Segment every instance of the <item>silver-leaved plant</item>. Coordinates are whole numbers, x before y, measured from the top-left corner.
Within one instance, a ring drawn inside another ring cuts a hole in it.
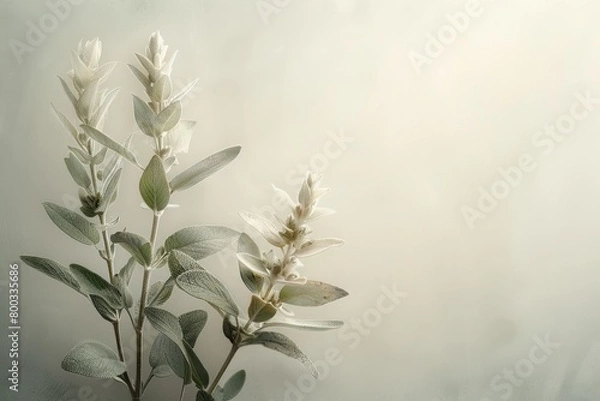
[[[260,345],[301,361],[315,377],[318,372],[310,360],[290,338],[274,330],[281,328],[328,330],[340,327],[342,322],[335,320],[304,320],[295,318],[289,306],[314,307],[323,305],[346,296],[347,292],[330,284],[305,278],[303,271],[305,258],[342,244],[342,240],[313,238],[309,223],[334,211],[316,206],[326,189],[320,188],[320,177],[312,173],[306,175],[295,201],[281,189],[273,188],[289,204],[290,214],[274,222],[253,213],[242,213],[241,217],[275,249],[262,251],[249,235],[226,227],[211,225],[185,227],[169,235],[163,243],[156,243],[160,220],[177,193],[196,185],[234,160],[241,150],[237,145],[211,155],[174,175],[170,171],[179,169],[178,153],[187,152],[195,121],[182,120],[182,100],[198,81],[193,81],[177,93],[173,89],[171,74],[177,52],[169,52],[160,34],[154,32],[143,54],[134,54],[140,66],[128,65],[145,90],[145,99],[133,95],[133,114],[138,127],[149,140],[154,156],[143,164],[130,149],[131,136],[122,144],[103,132],[105,117],[118,91],[105,89],[104,84],[117,63],[101,63],[102,44],[98,39],[82,42],[71,54],[72,70],[67,73],[70,82],[61,78],[60,82],[72,105],[77,122],[55,109],[56,115],[74,141],[65,160],[68,172],[79,188],[80,207],[78,212],[50,202],[43,204],[46,212],[59,229],[76,241],[95,248],[106,267],[105,276],[76,262],[66,266],[53,260],[32,256],[20,257],[26,264],[71,288],[87,299],[100,316],[112,326],[115,338],[115,348],[91,340],[78,344],[64,358],[61,368],[72,373],[95,378],[113,378],[126,386],[132,400],[141,400],[152,379],[177,375],[182,381],[179,399],[183,401],[186,387],[194,383],[197,401],[226,401],[238,396],[245,382],[246,373],[241,369],[221,384],[223,376],[237,351],[244,346]],[[208,318],[207,311],[196,309],[178,316],[160,307],[169,299],[175,288],[205,302],[217,311],[223,320],[223,333],[233,345],[224,362],[212,379],[194,348]],[[140,169],[139,194],[152,219],[149,237],[117,228],[123,225],[118,216],[111,215],[111,207],[117,199],[122,169],[131,166]],[[240,277],[251,293],[246,315],[242,312],[225,285],[198,262],[237,242]],[[130,323],[137,339],[135,358],[129,361],[123,351],[122,332],[124,323]],[[147,321],[159,333],[149,351],[143,347]],[[133,294],[129,286],[136,270],[141,272],[141,290],[139,296]],[[152,280],[152,272],[167,266],[169,271],[167,280]],[[116,261],[116,249],[122,249],[129,260]]]

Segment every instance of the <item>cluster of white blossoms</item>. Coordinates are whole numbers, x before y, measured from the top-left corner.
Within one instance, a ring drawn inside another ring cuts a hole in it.
[[[280,307],[277,297],[277,290],[283,285],[301,286],[307,282],[307,278],[300,273],[300,269],[304,266],[301,259],[324,251],[332,247],[343,244],[343,240],[335,238],[311,239],[312,231],[308,223],[320,217],[334,213],[332,209],[317,207],[318,201],[329,189],[318,187],[322,177],[314,173],[308,172],[301,185],[296,202],[284,191],[274,186],[275,191],[285,200],[291,209],[291,213],[283,220],[277,219],[277,224],[260,215],[252,213],[241,213],[242,218],[255,229],[271,244],[281,250],[281,256],[277,256],[273,250],[263,252],[261,257],[242,252],[237,254],[239,261],[257,275],[262,277],[266,281],[266,285],[261,295],[264,300]]]
[[[118,92],[118,89],[109,90],[100,88],[114,68],[117,62],[110,62],[100,65],[100,60],[102,53],[102,43],[98,38],[84,42],[80,40],[77,50],[71,52],[72,69],[66,74],[71,78],[74,91],[61,79],[64,88],[74,107],[79,120],[83,124],[100,130],[109,107]],[[78,140],[81,145],[85,145],[86,136],[80,132]]]

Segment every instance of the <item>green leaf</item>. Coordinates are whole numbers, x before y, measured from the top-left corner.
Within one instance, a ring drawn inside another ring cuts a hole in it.
[[[119,169],[121,162],[121,158],[122,158],[119,154],[115,153],[114,152],[112,156],[109,160],[103,170],[104,181],[107,182],[111,179],[112,176],[116,174],[116,173]]]
[[[103,163],[107,153],[108,149],[107,147],[104,147],[93,156],[92,159],[91,163],[94,165],[99,165]]]
[[[118,320],[118,314],[116,310],[105,300],[101,297],[94,294],[89,294],[90,298],[94,306],[98,312],[101,316],[103,318],[108,321],[113,323]]]
[[[162,102],[167,100],[171,94],[172,88],[170,77],[166,74],[162,74],[161,76],[152,87],[151,90],[147,91],[151,99],[156,102]]]
[[[183,341],[183,345],[191,368],[192,379],[198,388],[206,387],[209,382],[209,376],[207,371],[194,351],[190,345],[185,341]]]
[[[223,249],[232,244],[239,235],[238,232],[229,228],[218,226],[195,226],[193,227],[188,227],[178,231],[167,238],[165,242],[165,250],[169,252],[176,250],[180,251],[197,260],[207,257]]]
[[[113,151],[129,161],[133,164],[142,169],[143,168],[139,163],[133,153],[125,147],[114,140],[105,134],[91,126],[83,125],[82,124],[82,128],[86,133],[89,136],[97,142],[107,147]]]
[[[186,254],[178,250],[174,250],[169,253],[168,264],[172,279],[175,279],[181,274],[187,271],[192,270],[198,269],[203,270],[204,268],[194,259]]]
[[[184,380],[185,384],[189,384],[191,381],[191,371],[188,367],[188,363],[183,353],[178,345],[163,334],[161,332],[156,338],[150,351],[149,358],[149,362],[153,369],[157,369],[161,366],[168,365],[176,375]]]
[[[166,283],[160,280],[154,283],[150,288],[148,296],[149,301],[148,305],[153,306],[159,306],[165,303],[170,297],[172,295],[175,282],[171,277],[166,282]]]
[[[242,345],[248,345],[259,344],[288,356],[298,360],[308,369],[315,378],[318,376],[318,371],[312,362],[298,347],[290,338],[280,333],[264,331],[258,333],[253,337],[243,342]]]
[[[75,140],[77,142],[79,142],[78,137],[78,131],[77,129],[64,114],[58,111],[53,104],[51,104],[52,108],[53,108],[54,112],[64,127],[70,134]]]
[[[59,79],[63,88],[74,108],[78,107],[77,106],[77,98],[76,98],[66,82],[65,82],[63,78],[59,77]]]
[[[132,72],[145,88],[149,88],[150,86],[150,81],[148,77],[141,71],[136,67],[130,64],[128,64],[128,66]]]
[[[224,167],[233,160],[235,159],[240,152],[241,148],[240,146],[236,146],[225,149],[206,158],[185,170],[171,180],[170,185],[173,192],[186,189],[200,182]]]
[[[107,178],[103,187],[101,201],[97,209],[99,211],[106,211],[106,209],[116,198],[118,187],[122,169],[118,169],[114,174]]]
[[[156,119],[154,128],[156,133],[159,134],[170,131],[172,129],[177,125],[180,120],[181,116],[181,103],[178,101],[172,103],[159,113]]]
[[[157,133],[155,129],[156,121],[156,115],[150,107],[147,102],[134,95],[133,97],[134,111],[135,119],[138,126],[142,132],[146,135],[151,137],[155,137]]]
[[[170,192],[168,180],[161,159],[156,155],[154,155],[142,175],[139,184],[139,191],[144,201],[149,208],[155,211],[162,211],[167,207],[170,196]]]
[[[75,155],[71,153],[68,157],[64,159],[65,163],[70,174],[74,181],[80,186],[87,189],[91,186],[91,180],[84,166]]]
[[[179,101],[183,99],[192,89],[197,83],[199,81],[198,77],[191,82],[189,83],[176,94],[173,96],[172,101]]]
[[[68,146],[68,149],[77,157],[79,161],[83,164],[89,165],[90,164],[92,160],[92,155],[91,157],[88,153],[84,152],[80,149],[70,146]]]
[[[152,254],[151,245],[148,240],[141,236],[140,235],[128,232],[117,232],[112,234],[110,238],[113,243],[121,245],[127,252],[131,254],[140,265],[147,267],[151,266],[152,258]]]
[[[258,323],[265,322],[269,320],[276,315],[278,309],[270,303],[266,302],[255,294],[253,294],[250,304],[248,308],[248,316],[251,317],[254,322]]]
[[[169,312],[155,307],[146,307],[145,314],[152,326],[177,345],[187,356],[187,361],[191,369],[192,377],[195,383],[204,386],[208,383],[208,374],[204,367],[191,347],[183,338],[183,332],[179,323],[179,319]]]
[[[179,345],[181,344],[183,337],[183,333],[177,317],[169,312],[165,310],[153,307],[145,307],[145,316],[154,328]]]
[[[327,330],[336,329],[343,325],[343,321],[333,320],[303,320],[297,319],[287,318],[283,321],[271,321],[264,324],[261,328],[276,327],[293,328],[306,330],[317,331],[323,331]]]
[[[184,340],[193,348],[199,335],[202,331],[207,321],[208,315],[206,311],[202,310],[195,310],[182,314],[179,318],[179,322],[183,332]]]
[[[52,221],[66,234],[72,238],[86,245],[96,245],[100,240],[100,236],[95,226],[82,216],[66,208],[46,201],[43,205],[46,212]]]
[[[225,313],[237,316],[239,315],[239,310],[226,287],[215,277],[206,270],[192,270],[181,274],[177,277],[176,281],[178,285],[183,291],[196,298],[204,300]]]
[[[279,300],[285,303],[298,306],[320,306],[344,297],[348,295],[348,292],[335,286],[319,281],[308,280],[306,284],[299,286],[291,286],[287,285],[282,287],[279,296]]]
[[[72,275],[76,278],[79,283],[82,292],[87,295],[96,295],[101,297],[111,305],[114,309],[120,309],[123,307],[121,294],[118,289],[106,280],[94,272],[81,265],[75,264],[71,264],[70,267]]]
[[[135,268],[136,261],[134,257],[130,257],[132,258],[129,258],[126,264],[121,269],[118,274],[124,281],[128,286],[129,284]]]
[[[79,292],[80,290],[80,285],[67,268],[52,260],[33,256],[21,256],[21,260],[31,267],[72,288]]]
[[[159,365],[152,369],[152,370],[151,374],[156,377],[161,378],[169,377],[170,376],[174,374],[174,372],[171,367],[167,364],[161,364],[163,365]]]
[[[240,370],[230,377],[224,385],[223,388],[223,401],[228,401],[232,399],[237,396],[243,387],[246,378],[246,374],[245,370]]]
[[[133,295],[127,284],[125,280],[120,274],[115,275],[113,280],[114,282],[114,286],[118,289],[122,296],[122,304],[127,308],[131,308],[134,304]]]
[[[97,342],[85,342],[76,346],[67,354],[62,362],[61,367],[66,371],[88,377],[99,378],[111,378],[119,376],[126,371],[126,365],[118,359],[117,355],[107,346]]]
[[[241,278],[245,285],[252,293],[256,294],[261,293],[265,279],[260,275],[254,272],[243,263],[242,262],[238,262]],[[260,250],[257,244],[253,241],[251,237],[244,233],[242,233],[239,238],[238,243],[238,253],[247,253],[257,258],[261,258]]]

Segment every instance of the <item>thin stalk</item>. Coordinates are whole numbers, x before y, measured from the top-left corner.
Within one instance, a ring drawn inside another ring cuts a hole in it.
[[[231,349],[219,371],[215,377],[212,383],[207,390],[208,394],[212,394],[219,382],[228,367],[233,359],[236,353],[240,346],[237,341],[232,344]]]
[[[151,273],[151,269],[145,268],[144,270],[142,288],[136,332],[136,384],[135,386],[137,399],[141,399],[143,393],[142,378],[143,344],[143,329],[146,305],[149,287]],[[153,217],[150,240],[151,248],[151,254],[153,255],[161,215],[155,211]]]
[[[115,284],[114,273],[114,256],[111,247],[106,226],[106,219],[105,212],[103,212],[98,215],[99,221],[102,227],[101,231],[105,255],[105,260],[107,265],[109,280],[112,284]],[[113,328],[116,345],[120,361],[126,362],[123,350],[120,326],[120,321],[118,320],[113,323]],[[97,177],[95,164],[90,164],[90,172],[93,189],[95,194],[99,193],[98,188]],[[127,371],[123,372],[123,378],[132,396],[134,395],[135,391]],[[93,157],[93,142],[89,139],[88,146],[88,154]]]
[[[185,393],[185,381],[182,381],[181,391],[180,394],[179,401],[183,401]]]

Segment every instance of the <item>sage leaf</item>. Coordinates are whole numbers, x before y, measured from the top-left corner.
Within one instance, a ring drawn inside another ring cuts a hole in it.
[[[308,280],[305,284],[300,286],[286,285],[282,287],[279,296],[279,300],[285,303],[298,306],[311,306],[311,307],[324,305],[331,302],[344,297],[348,295],[348,292],[338,287],[319,281]]]
[[[185,341],[183,341],[183,345],[191,368],[192,379],[198,388],[206,387],[209,382],[209,376],[208,372],[205,368],[200,360],[190,345]]]
[[[299,360],[315,378],[318,377],[318,370],[306,354],[300,350],[296,344],[288,337],[280,333],[264,331],[259,333],[242,343],[242,345],[252,345],[257,344],[262,345],[265,347],[281,353],[289,357]]]
[[[253,295],[250,304],[248,308],[248,315],[254,322],[259,323],[265,322],[269,320],[276,315],[278,309],[270,303],[265,302],[263,299],[254,294]]]
[[[191,371],[185,356],[178,345],[163,334],[161,332],[156,338],[150,351],[149,358],[149,364],[153,367],[153,371],[158,368],[165,365],[169,366],[176,375],[184,380],[185,385],[191,383]]]
[[[130,64],[127,64],[130,69],[132,72],[140,82],[146,89],[150,87],[150,81],[147,75],[146,75],[136,67]]]
[[[118,289],[121,294],[122,303],[126,308],[130,308],[134,305],[133,295],[126,282],[124,278],[118,274],[113,277],[114,286]]]
[[[63,78],[59,77],[58,77],[64,90],[73,106],[75,109],[77,106],[77,99],[71,90],[68,85],[64,80]]]
[[[176,94],[172,97],[171,101],[173,101],[173,102],[182,100],[193,88],[197,83],[199,81],[198,77],[191,82],[189,83]]]
[[[71,152],[68,157],[64,159],[64,161],[69,172],[75,183],[82,187],[86,189],[90,188],[91,184],[91,180],[85,168],[78,158]]]
[[[155,137],[157,133],[155,128],[156,124],[156,115],[150,107],[147,102],[134,95],[133,98],[134,110],[134,114],[136,122],[141,131],[146,135],[151,137]]]
[[[156,155],[154,155],[140,178],[139,189],[142,198],[147,206],[154,211],[162,211],[167,207],[170,196],[169,184],[167,178],[161,159]]]
[[[190,270],[178,276],[176,280],[177,284],[183,291],[196,298],[204,300],[222,312],[237,316],[239,315],[239,310],[235,302],[226,287],[214,276],[206,270]]]
[[[323,239],[310,240],[297,249],[294,255],[298,257],[306,257],[314,255],[324,251],[332,247],[343,245],[344,241],[343,240],[334,238],[327,238]]]
[[[240,234],[236,231],[227,227],[217,226],[194,226],[182,229],[169,236],[165,241],[165,250],[169,252],[176,250],[180,251],[197,260],[202,259],[224,249],[235,241]]]
[[[126,284],[129,285],[133,272],[135,268],[136,260],[134,257],[130,257],[127,262],[121,269],[118,274],[119,278],[120,276]]]
[[[41,272],[58,281],[63,283],[79,292],[80,292],[80,285],[76,279],[66,267],[52,260],[33,256],[21,256],[21,260],[36,270]]]
[[[140,265],[147,267],[151,266],[152,258],[152,254],[151,245],[148,240],[141,236],[140,235],[128,232],[117,232],[112,234],[110,238],[113,243],[118,244],[131,254]]]
[[[177,317],[166,310],[153,307],[146,307],[144,311],[146,317],[153,327],[160,332],[179,345],[183,338],[183,333]]]
[[[86,245],[96,245],[100,240],[100,236],[95,226],[89,221],[80,215],[66,208],[46,201],[43,205],[46,212],[55,225],[59,228],[66,234],[72,238]]]
[[[286,241],[281,237],[277,229],[273,223],[269,220],[263,216],[255,213],[245,212],[241,212],[240,215],[244,221],[245,221],[256,230],[271,244],[277,247],[282,247],[286,245]]]
[[[183,335],[184,340],[193,348],[199,335],[202,331],[208,319],[208,315],[206,311],[202,310],[194,310],[183,314],[179,316],[179,322],[182,329]]]
[[[69,150],[77,157],[79,161],[83,164],[89,165],[92,161],[92,157],[88,153],[84,152],[80,149],[70,146],[68,146]]]
[[[208,382],[208,373],[189,344],[183,339],[183,332],[179,323],[179,319],[169,312],[155,307],[146,307],[145,314],[148,320],[154,328],[160,332],[173,342],[186,354],[192,377],[195,383],[201,386],[205,386]]]
[[[179,123],[181,116],[182,109],[181,108],[181,103],[177,101],[178,102],[173,102],[158,114],[156,118],[155,127],[156,133],[159,134],[170,131],[172,129]]]
[[[169,76],[164,73],[152,87],[148,94],[153,101],[158,102],[162,102],[167,100],[171,94],[172,88],[171,81]]]
[[[111,378],[119,376],[126,371],[126,364],[120,361],[112,349],[98,342],[85,342],[76,346],[66,355],[60,366],[66,371],[88,377],[99,378]]]
[[[118,319],[118,315],[116,310],[105,300],[101,297],[94,294],[89,294],[90,298],[94,306],[102,318],[112,323],[116,322]]]
[[[85,133],[97,142],[107,147],[127,160],[139,168],[143,169],[144,168],[140,165],[135,156],[131,151],[108,136],[95,128],[87,125],[83,125],[81,126]]]
[[[53,110],[59,120],[64,127],[75,140],[77,142],[79,142],[78,137],[78,131],[77,129],[64,114],[58,111],[52,103],[51,105]]]
[[[228,401],[232,399],[237,396],[243,387],[246,379],[246,374],[245,370],[240,370],[230,377],[227,381],[223,386],[223,401]]]
[[[189,270],[204,269],[196,260],[186,254],[178,250],[174,250],[169,253],[168,264],[172,279],[175,279],[181,274]]]
[[[148,297],[149,301],[148,305],[153,306],[159,306],[165,303],[169,299],[173,292],[173,289],[175,285],[175,281],[170,277],[166,282],[160,281],[155,282],[150,288]]]
[[[114,308],[120,310],[123,306],[121,293],[118,289],[106,280],[94,272],[79,264],[71,264],[70,267],[72,275],[76,278],[80,285],[81,292],[87,295],[96,295],[101,297],[106,301]]]
[[[94,165],[99,165],[103,163],[108,150],[108,148],[107,147],[103,147],[97,154],[92,157],[92,159],[91,163]]]
[[[105,94],[103,94],[100,102],[100,106],[96,110],[90,120],[90,125],[96,127],[102,125],[107,112],[110,106],[116,97],[119,91],[119,88],[115,88]]]
[[[304,320],[298,319],[288,318],[282,321],[270,321],[263,324],[262,328],[275,327],[291,328],[307,330],[314,331],[322,331],[336,329],[343,325],[343,321],[333,320]]]
[[[103,186],[102,191],[102,195],[100,203],[96,211],[104,212],[110,204],[116,200],[117,192],[122,169],[118,169],[114,174],[108,177]]]
[[[173,178],[170,183],[171,189],[173,192],[183,190],[195,185],[224,167],[236,158],[242,148],[239,146],[235,146],[223,150],[212,155],[204,159],[185,170]]]
[[[257,294],[262,291],[263,286],[265,279],[261,275],[256,273],[250,269],[243,263],[240,260],[238,264],[239,265],[240,275],[242,280],[246,286],[252,293]],[[244,253],[259,258],[261,257],[260,249],[250,236],[244,233],[239,236],[237,253]]]

